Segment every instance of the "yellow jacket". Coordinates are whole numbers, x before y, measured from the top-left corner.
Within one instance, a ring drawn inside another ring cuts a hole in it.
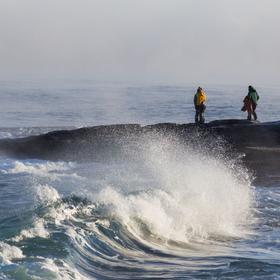
[[[203,103],[205,103],[207,99],[207,97],[206,93],[202,90],[198,92],[195,97],[195,104],[199,106],[200,105]]]

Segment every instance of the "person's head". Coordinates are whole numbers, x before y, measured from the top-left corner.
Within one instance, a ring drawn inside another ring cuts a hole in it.
[[[249,85],[248,89],[250,93],[251,92],[256,91],[253,86]]]
[[[203,89],[200,87],[198,87],[197,92],[198,93],[200,93]]]

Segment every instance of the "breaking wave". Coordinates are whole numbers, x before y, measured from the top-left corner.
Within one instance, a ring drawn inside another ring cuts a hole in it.
[[[254,205],[254,193],[247,170],[240,166],[233,160],[221,155],[215,157],[211,154],[183,146],[174,140],[164,138],[159,141],[150,139],[143,146],[141,158],[137,164],[131,163],[119,164],[117,171],[106,167],[102,182],[97,186],[93,184],[94,174],[83,185],[76,185],[76,190],[65,196],[54,184],[37,184],[35,188],[38,201],[32,223],[19,231],[18,234],[0,244],[2,260],[6,262],[13,260],[14,256],[21,259],[19,267],[28,267],[30,257],[36,255],[38,267],[35,273],[41,279],[68,279],[99,278],[130,279],[131,273],[142,280],[149,270],[149,276],[161,277],[156,264],[164,264],[168,271],[184,269],[196,269],[190,263],[190,259],[198,258],[207,253],[211,256],[222,255],[232,248],[229,244],[240,238],[245,238],[250,233],[253,220],[252,209]],[[60,163],[25,164],[18,162],[8,172],[12,173],[21,172],[32,173],[32,176],[51,176],[70,171],[73,166]],[[34,247],[47,246],[51,257],[38,253]],[[39,272],[43,267],[47,277],[40,276]],[[15,253],[7,256],[7,249]],[[81,195],[86,187],[87,196]],[[33,250],[23,249],[31,245]],[[36,238],[36,245],[31,242]],[[205,265],[198,262],[198,266]],[[91,181],[94,186],[91,190]]]

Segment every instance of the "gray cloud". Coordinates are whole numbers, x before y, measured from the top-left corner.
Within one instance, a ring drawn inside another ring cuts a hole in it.
[[[0,79],[11,78],[90,78],[102,80],[128,80],[196,83],[230,83],[279,84],[280,62],[279,48],[280,44],[279,32],[280,20],[279,14],[280,0],[111,0],[0,0]]]

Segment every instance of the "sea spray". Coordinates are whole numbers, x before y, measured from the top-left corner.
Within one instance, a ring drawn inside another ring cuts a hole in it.
[[[207,255],[215,256],[228,254],[230,245],[237,238],[244,238],[250,227],[251,208],[254,202],[254,193],[250,186],[250,177],[245,169],[223,153],[223,148],[218,147],[215,151],[204,150],[201,141],[195,150],[195,145],[188,145],[173,137],[156,135],[140,141],[136,160],[128,159],[124,162],[110,162],[105,165],[95,164],[79,165],[79,168],[88,169],[87,181],[78,180],[74,177],[64,182],[63,189],[68,188],[67,192],[61,192],[60,180],[50,180],[48,184],[40,177],[49,178],[53,173],[57,176],[73,170],[67,165],[68,170],[57,168],[47,162],[45,167],[34,164],[35,170],[20,166],[33,185],[34,197],[37,201],[33,214],[33,221],[7,242],[20,248],[24,243],[35,250],[28,252],[22,251],[26,258],[22,260],[27,262],[41,245],[43,249],[48,243],[53,256],[60,256],[61,261],[40,256],[36,262],[38,269],[54,275],[74,275],[69,279],[80,279],[77,270],[95,275],[99,278],[105,277],[116,278],[115,268],[121,271],[133,270],[146,271],[148,266],[150,271],[157,272],[156,263],[164,262],[164,266],[188,269],[193,269],[193,260],[190,265],[188,258],[200,257]],[[37,168],[46,171],[37,173]],[[99,266],[105,268],[98,271]],[[164,256],[174,256],[169,259]],[[74,171],[79,171],[76,166]]]
[[[152,138],[145,142],[142,149],[144,162],[147,174],[151,174],[156,183],[152,189],[149,185],[143,190],[137,193],[119,192],[112,187],[108,187],[101,192],[99,197],[102,202],[110,207],[113,215],[118,217],[137,234],[145,238],[141,232],[142,225],[149,229],[149,233],[160,238],[167,240],[185,242],[213,238],[219,236],[224,238],[241,237],[248,231],[251,215],[250,209],[253,203],[253,192],[250,186],[250,179],[247,170],[220,154],[215,157],[206,151],[207,145],[204,150],[191,148],[173,138],[161,137],[160,140]]]

